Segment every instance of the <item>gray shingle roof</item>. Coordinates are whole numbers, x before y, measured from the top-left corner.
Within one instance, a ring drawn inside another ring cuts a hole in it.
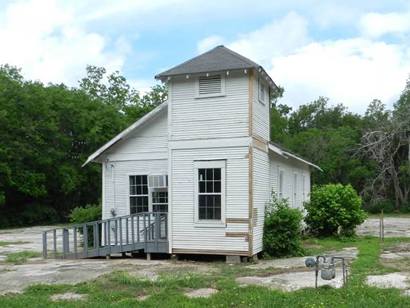
[[[252,68],[259,69],[263,69],[261,66],[247,58],[229,49],[222,45],[220,45],[200,55],[178,65],[155,76],[155,78],[159,79],[172,76],[188,74],[194,74],[219,71],[241,69],[248,69]]]

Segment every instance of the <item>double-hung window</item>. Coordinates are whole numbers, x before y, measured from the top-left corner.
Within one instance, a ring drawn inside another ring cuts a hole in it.
[[[142,212],[148,212],[149,208],[149,203],[148,182],[147,175],[133,175],[129,177],[130,191],[130,213],[132,214]]]
[[[278,171],[278,196],[279,198],[283,198],[284,196],[284,171],[280,169]]]
[[[195,174],[196,182],[195,180],[196,190],[196,220],[199,222],[216,222],[224,220],[225,186],[225,161],[203,161],[199,162],[196,162]]]

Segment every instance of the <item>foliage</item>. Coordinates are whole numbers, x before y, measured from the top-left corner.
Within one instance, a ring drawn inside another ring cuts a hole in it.
[[[271,202],[266,206],[265,215],[263,237],[263,249],[266,254],[276,257],[300,255],[303,251],[301,245],[301,224],[303,216],[300,210],[290,208],[286,199],[280,199],[272,192]]]
[[[69,216],[70,222],[78,224],[83,223],[99,220],[101,220],[102,214],[102,209],[101,205],[87,205],[84,207],[77,207],[72,210]]]
[[[365,212],[361,209],[362,201],[351,185],[333,184],[329,184],[321,186],[314,186],[310,197],[310,201],[304,205],[307,212],[305,219],[307,225],[310,232],[322,236],[328,236],[341,234],[344,235],[352,235],[356,226],[362,223],[366,217]]]
[[[37,222],[51,222],[65,220],[71,209],[77,204],[96,203],[101,193],[100,181],[101,169],[97,164],[90,164],[83,168],[81,166],[88,156],[123,129],[166,99],[166,87],[156,86],[147,94],[142,96],[128,85],[124,77],[117,72],[107,76],[104,68],[88,67],[86,77],[82,79],[78,88],[69,88],[64,85],[49,84],[45,85],[39,82],[25,81],[19,70],[6,65],[0,67],[0,205],[0,227],[15,225],[25,225]]]
[[[363,208],[368,212],[372,214],[379,214],[383,210],[384,213],[393,213],[395,209],[395,206],[393,201],[388,199],[374,199],[364,205]]]
[[[26,263],[29,258],[33,258],[41,256],[40,255],[40,253],[35,251],[20,251],[22,252],[17,252],[8,254],[5,261],[9,263],[12,263],[18,265]]]

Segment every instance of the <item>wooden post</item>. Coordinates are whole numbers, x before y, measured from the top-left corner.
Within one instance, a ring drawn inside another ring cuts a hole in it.
[[[47,258],[47,232],[45,232],[47,231],[43,232],[42,241],[43,239],[43,258]]]
[[[69,252],[69,233],[68,229],[64,228],[63,231],[63,257],[65,258],[66,256]]]
[[[381,213],[381,228],[382,234],[381,232],[382,236],[382,241],[384,241],[384,212],[382,208]]]

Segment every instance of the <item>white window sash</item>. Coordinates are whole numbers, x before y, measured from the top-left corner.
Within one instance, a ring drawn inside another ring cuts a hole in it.
[[[195,161],[193,173],[194,177],[194,220],[195,226],[212,227],[225,227],[225,222],[226,190],[225,186],[226,182],[226,160],[211,160],[209,161]],[[198,185],[199,187],[198,175],[199,169],[210,169],[212,168],[217,168],[221,169],[221,193],[199,193]],[[199,195],[221,195],[221,220],[207,220],[199,219]]]

